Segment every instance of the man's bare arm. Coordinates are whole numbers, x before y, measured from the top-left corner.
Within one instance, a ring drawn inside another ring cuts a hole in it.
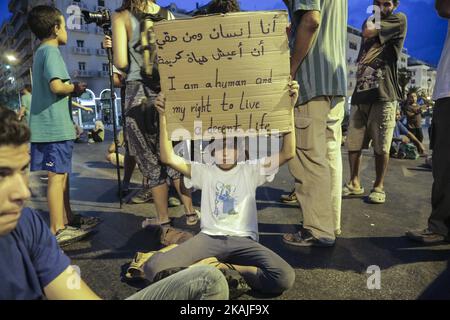
[[[312,48],[315,40],[319,31],[321,19],[321,13],[318,11],[306,11],[301,15],[301,19],[299,24],[297,28],[294,48],[291,59],[291,75],[294,80],[299,67]]]
[[[48,285],[44,289],[45,296],[50,300],[101,300],[87,285],[80,277],[76,271],[70,266],[64,271]]]

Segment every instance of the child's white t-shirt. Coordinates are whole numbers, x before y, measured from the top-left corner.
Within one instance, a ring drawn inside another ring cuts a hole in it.
[[[242,163],[228,171],[224,171],[215,165],[210,165],[195,163],[191,163],[191,179],[186,179],[186,185],[202,190],[201,205],[201,228],[203,233],[215,236],[228,236],[249,237],[258,242],[258,228],[256,198],[256,188],[267,182],[271,182],[274,178],[274,174],[269,174],[263,165],[264,160]]]

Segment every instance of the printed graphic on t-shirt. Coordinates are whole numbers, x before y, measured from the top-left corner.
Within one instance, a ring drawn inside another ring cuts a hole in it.
[[[356,92],[362,92],[380,88],[380,84],[385,78],[383,74],[383,69],[386,64],[381,58],[384,48],[380,43],[374,43],[367,51],[365,50],[363,51],[358,64]]]
[[[236,186],[234,186],[220,182],[217,182],[216,186],[215,195],[215,206],[214,215],[219,219],[224,219],[231,215],[237,215],[238,213],[235,208],[236,208],[237,199],[235,195],[236,190]]]

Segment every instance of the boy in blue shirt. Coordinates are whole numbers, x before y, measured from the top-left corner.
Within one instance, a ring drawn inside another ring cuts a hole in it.
[[[28,18],[28,25],[32,31],[41,42],[34,55],[33,72],[33,98],[31,104],[30,120],[31,138],[31,171],[48,171],[48,187],[47,196],[50,215],[50,225],[52,233],[56,235],[58,242],[61,246],[80,240],[89,234],[85,226],[93,227],[99,221],[94,218],[73,215],[70,207],[69,190],[69,175],[71,171],[72,150],[76,135],[71,117],[69,105],[70,97],[82,95],[86,88],[86,84],[70,83],[70,77],[58,47],[67,43],[67,34],[64,16],[58,9],[48,6],[36,6],[30,12]]]
[[[29,208],[23,208],[24,204],[30,197],[27,169],[30,162],[29,147],[30,132],[25,123],[21,123],[14,112],[0,105],[0,268],[0,300],[36,300],[45,297],[50,300],[95,300],[99,298],[81,278],[76,270],[70,264],[70,260],[59,247],[56,240],[40,216],[33,210]],[[221,272],[210,266],[196,266],[164,279],[136,293],[127,299],[134,300],[161,300],[228,299],[228,286],[225,278]]]

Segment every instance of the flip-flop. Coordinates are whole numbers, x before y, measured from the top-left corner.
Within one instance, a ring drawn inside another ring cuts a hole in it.
[[[372,189],[370,194],[368,197],[369,202],[375,204],[384,204],[386,200],[386,194],[383,190],[377,189]]]
[[[361,197],[363,194],[364,196],[365,191],[363,187],[361,187],[358,189],[354,188],[354,187],[347,183],[348,184],[345,184],[342,190],[342,197]]]
[[[144,280],[145,278],[145,274],[143,268],[144,264],[148,261],[155,252],[156,251],[152,251],[147,253],[137,252],[129,267],[126,272],[125,277],[129,280]]]
[[[186,224],[192,226],[197,224],[199,220],[199,214],[198,210],[196,210],[192,213],[185,213],[186,219]]]

